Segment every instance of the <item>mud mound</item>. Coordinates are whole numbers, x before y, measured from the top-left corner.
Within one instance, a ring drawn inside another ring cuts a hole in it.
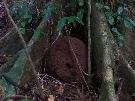
[[[46,70],[50,75],[56,76],[54,77],[59,78],[66,82],[77,81],[78,81],[82,78],[79,68],[77,64],[74,56],[70,48],[70,45],[68,44],[67,37],[62,37],[60,38],[54,43],[49,51],[47,56],[47,60],[46,65],[47,63]],[[84,43],[80,40],[76,38],[70,37],[68,37],[68,40],[70,40],[70,42],[77,57],[81,66],[84,71],[86,70],[87,60],[87,56],[86,47]]]

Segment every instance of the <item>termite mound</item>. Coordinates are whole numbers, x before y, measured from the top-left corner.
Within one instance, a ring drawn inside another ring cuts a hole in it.
[[[49,50],[47,55],[46,58],[46,70],[48,74],[60,79],[66,82],[68,82],[77,81],[82,79],[82,75],[81,74],[80,69],[83,71],[86,71],[87,63],[87,53],[85,44],[80,40],[76,38],[67,36],[68,37],[62,37],[58,38],[58,40],[53,44]],[[81,65],[81,69],[80,67],[79,69],[79,65]],[[78,64],[77,62],[78,60]],[[74,53],[76,54],[73,54]]]

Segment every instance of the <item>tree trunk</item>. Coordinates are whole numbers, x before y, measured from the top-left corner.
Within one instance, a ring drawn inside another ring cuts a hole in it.
[[[117,100],[115,98],[114,81],[113,75],[114,61],[113,50],[112,45],[109,38],[108,33],[110,33],[110,32],[109,28],[105,27],[107,26],[107,22],[104,13],[100,10],[98,10],[98,7],[97,7],[95,2],[93,2],[92,7],[92,26],[92,36],[93,48],[95,63],[95,67],[92,68],[97,68],[98,73],[101,73],[101,82],[102,82],[100,91],[99,101],[113,101]]]

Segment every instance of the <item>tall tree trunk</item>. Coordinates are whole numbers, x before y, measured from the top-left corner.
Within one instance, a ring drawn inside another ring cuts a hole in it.
[[[109,37],[108,33],[110,33],[110,31],[108,27],[107,26],[106,28],[107,24],[106,18],[102,10],[98,10],[98,7],[96,6],[96,2],[93,2],[92,7],[92,36],[93,48],[95,63],[96,64],[94,68],[96,67],[99,74],[100,72],[101,74],[101,87],[100,92],[99,101],[113,101],[117,100],[115,98],[114,82],[113,73],[114,64],[113,48],[111,43]]]

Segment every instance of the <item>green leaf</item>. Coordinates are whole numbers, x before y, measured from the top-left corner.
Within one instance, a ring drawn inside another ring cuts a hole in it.
[[[57,27],[57,31],[63,30],[61,29],[65,26],[66,20],[68,18],[64,17],[58,21]]]
[[[33,15],[36,14],[37,11],[35,9],[31,9],[28,13],[29,15]]]
[[[135,93],[133,93],[132,96],[135,96]]]
[[[31,18],[32,16],[33,15],[29,15],[27,12],[24,16],[24,18]]]
[[[30,4],[34,4],[35,0],[30,0]]]
[[[42,31],[40,31],[41,34],[46,35],[48,34]]]
[[[75,20],[76,16],[69,16],[71,17],[67,17],[68,23],[69,24],[75,22]]]
[[[110,7],[108,6],[104,6],[104,7],[106,10],[110,10]]]
[[[117,28],[112,28],[111,30],[117,34],[117,35],[121,35],[119,31],[118,32]]]
[[[48,6],[53,2],[51,0],[45,4],[44,8],[46,8],[47,10]]]
[[[80,7],[81,11],[82,9],[84,13],[88,14],[88,10],[87,6],[84,6]]]
[[[113,25],[114,21],[114,19],[112,15],[108,12],[106,12],[108,23],[109,21],[109,24]]]
[[[30,18],[29,18],[28,22],[30,23],[32,21],[32,17]]]
[[[84,25],[84,22],[80,19],[77,17],[76,16],[75,20],[83,25]]]
[[[81,7],[84,3],[84,1],[82,0],[78,0],[79,7],[80,5]]]
[[[110,23],[112,26],[114,22],[114,18],[110,15],[108,18],[109,23]]]
[[[132,26],[130,24],[127,20],[124,20],[124,25],[130,30],[132,30]]]
[[[27,99],[23,99],[20,101],[31,101],[33,100]]]
[[[76,0],[74,0],[72,1],[65,6],[67,8],[72,6],[76,4]]]
[[[77,16],[75,20],[82,24],[83,26],[84,24],[82,20],[84,12],[85,12],[84,9],[79,9],[78,13],[77,11]]]
[[[23,34],[25,34],[25,28],[20,28],[20,32]]]
[[[132,25],[135,26],[135,22],[130,19],[131,20],[129,20]]]
[[[45,12],[44,18],[47,22],[48,21],[51,15],[52,9],[50,8],[46,9]]]
[[[24,13],[24,12],[20,10],[20,11],[17,12],[18,16],[21,17]]]
[[[121,18],[121,16],[117,16],[117,19],[120,20]]]
[[[22,4],[21,9],[23,12],[24,13],[28,12],[29,8],[26,3],[27,2],[23,3],[23,6]]]
[[[123,42],[119,41],[118,44],[121,48],[123,46]]]
[[[124,11],[125,10],[129,12],[128,8],[126,7],[124,7]]]
[[[122,7],[118,7],[117,14],[118,12],[118,15],[122,13],[123,12],[123,8]]]
[[[119,37],[118,35],[118,39],[122,41],[124,40],[124,38],[121,34]]]
[[[20,1],[16,1],[16,2],[12,4],[9,8],[11,10],[15,8],[16,7],[21,7],[23,4],[24,3]]]
[[[21,24],[22,27],[25,27],[25,24],[27,23],[23,22]]]
[[[56,8],[58,7],[54,6],[52,8],[51,6],[51,11],[55,13],[57,13],[57,12]]]
[[[102,9],[103,8],[103,4],[99,3],[96,3],[96,7],[97,5],[98,9]]]
[[[40,33],[40,31],[38,30],[34,30],[34,37],[37,38],[39,37]]]

